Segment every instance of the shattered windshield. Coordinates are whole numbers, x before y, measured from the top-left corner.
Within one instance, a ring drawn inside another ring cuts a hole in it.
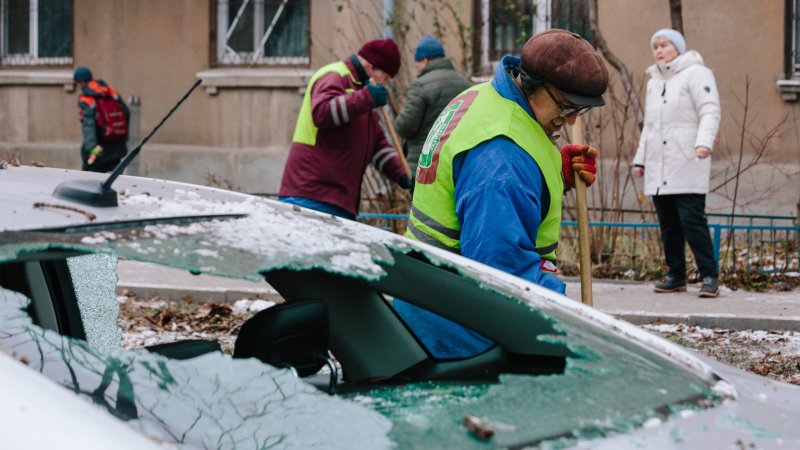
[[[712,393],[708,381],[671,361],[595,324],[577,319],[542,297],[522,294],[469,270],[458,269],[460,276],[491,296],[491,301],[525,305],[529,318],[553,324],[535,339],[569,348],[564,372],[550,375],[503,374],[497,382],[430,382],[362,388],[332,397],[293,377],[290,372],[251,360],[233,360],[219,352],[184,361],[171,360],[142,350],[125,352],[105,346],[118,341],[106,311],[93,315],[103,345],[60,336],[34,325],[25,310],[28,299],[8,290],[0,291],[0,345],[63,386],[102,405],[119,418],[131,421],[147,434],[169,441],[206,447],[357,448],[438,448],[443,441],[460,448],[538,445],[543,442],[571,442],[630,430],[652,419],[661,420],[678,409],[709,406],[719,401]],[[319,270],[379,287],[399,258],[405,258],[410,246],[398,237],[352,222],[332,219],[323,215],[276,208],[254,199],[247,204],[248,216],[170,224],[141,224],[104,230],[75,228],[64,232],[9,232],[0,234],[0,262],[17,260],[21,255],[62,249],[84,253],[104,253],[114,256],[70,263],[70,271],[93,270],[112,263],[114,257],[156,263],[197,273],[260,281],[270,272],[286,269],[296,273]],[[491,425],[496,433],[490,442],[481,441],[463,428],[464,416],[475,417]],[[414,291],[414,278],[400,275],[410,297]],[[113,297],[113,288],[105,287],[92,298]],[[444,291],[427,295],[448,295]]]
[[[677,411],[709,407],[718,400],[704,381],[663,358],[643,354],[640,349],[617,338],[580,327],[558,324],[566,335],[556,339],[568,345],[576,356],[567,360],[567,366],[563,374],[540,376],[508,374],[501,376],[498,383],[474,384],[431,382],[411,384],[400,390],[394,387],[377,387],[370,390],[349,395],[352,400],[380,412],[392,420],[394,426],[390,435],[400,448],[434,449],[445,440],[455,448],[485,448],[533,446],[548,442],[557,449],[581,441],[633,430],[648,421],[661,421]],[[490,441],[484,442],[465,429],[464,417],[472,417],[489,427],[494,433]]]

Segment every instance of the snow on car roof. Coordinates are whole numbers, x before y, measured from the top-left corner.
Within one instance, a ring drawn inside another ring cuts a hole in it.
[[[51,193],[60,182],[97,176],[83,172],[27,167],[13,167],[0,172],[0,201],[11,206],[11,213],[0,218],[0,232],[69,228],[75,230],[87,227],[87,234],[81,237],[66,234],[52,237],[53,241],[90,246],[111,244],[124,254],[146,260],[174,261],[176,267],[182,267],[185,260],[200,261],[204,272],[248,279],[260,279],[259,271],[292,265],[294,269],[321,268],[333,272],[374,279],[384,272],[374,260],[392,261],[385,244],[394,241],[393,248],[405,247],[399,237],[377,229],[266,199],[222,190],[166,181],[122,176],[114,187],[120,192],[118,207],[93,207],[53,197]],[[136,236],[123,238],[107,224],[132,221],[141,228]],[[189,223],[172,220],[167,223],[155,221],[160,218],[203,218]],[[141,240],[163,240],[160,246],[142,246]],[[223,255],[219,253],[220,244],[228,251],[241,253]],[[86,213],[96,214],[92,221]],[[30,183],[33,176],[38,183]],[[34,206],[43,203],[49,206]]]
[[[192,216],[208,214],[223,214],[227,211],[220,208],[221,201],[240,202],[249,196],[229,191],[175,182],[154,179],[122,176],[111,187],[119,193],[120,207],[95,207],[56,197],[52,194],[59,184],[69,181],[87,180],[104,181],[108,175],[62,169],[46,168],[27,166],[11,166],[0,170],[0,202],[5,212],[0,218],[0,231],[75,226],[97,223],[174,216]],[[200,191],[205,199],[219,200],[215,203],[201,202],[158,202],[159,199],[177,199]],[[234,212],[235,207],[230,205],[228,213],[245,212],[240,208]],[[151,201],[135,200],[139,197],[152,197]]]

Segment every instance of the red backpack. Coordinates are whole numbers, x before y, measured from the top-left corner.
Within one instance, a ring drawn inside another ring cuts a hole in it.
[[[100,97],[96,97],[95,108],[96,121],[98,129],[98,140],[102,142],[110,142],[123,141],[127,140],[128,134],[128,123],[125,117],[124,110],[121,104],[113,97],[107,93]]]

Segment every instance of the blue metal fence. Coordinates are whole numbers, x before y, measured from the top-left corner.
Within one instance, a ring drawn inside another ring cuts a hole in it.
[[[728,256],[732,260],[741,254],[745,256],[744,262],[746,270],[758,270],[764,272],[776,272],[797,271],[800,258],[800,248],[798,244],[799,226],[794,225],[796,218],[789,216],[744,215],[708,214],[710,220],[709,227],[711,232],[714,251],[718,265],[723,245],[723,231],[728,232],[727,240],[734,254]],[[639,230],[658,229],[660,224],[650,222],[642,223],[594,221],[590,223],[590,227],[619,228],[632,231],[634,235],[633,247],[631,251],[631,256],[637,253],[635,233]],[[391,221],[405,221],[408,217],[402,214],[384,214],[362,213],[356,218],[361,221],[370,221],[375,225],[391,231]],[[577,221],[562,221],[562,228],[577,228]],[[631,210],[625,212],[639,214],[652,212]],[[727,223],[713,223],[714,219],[724,219]],[[779,222],[792,223],[792,225],[774,225]],[[763,225],[755,224],[758,220],[768,223]],[[649,238],[642,232],[641,241]],[[779,255],[779,250],[783,250],[783,255]],[[781,256],[784,260],[779,264]]]

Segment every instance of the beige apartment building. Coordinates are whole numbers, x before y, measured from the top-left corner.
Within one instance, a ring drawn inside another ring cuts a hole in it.
[[[413,48],[423,33],[439,35],[457,66],[477,82],[491,74],[494,63],[505,54],[517,51],[531,33],[551,27],[569,28],[593,40],[586,0],[0,0],[0,158],[71,168],[80,168],[77,94],[70,75],[76,66],[86,66],[134,102],[133,141],[146,135],[199,78],[203,83],[144,146],[133,174],[230,187],[249,192],[276,193],[305,86],[314,69],[355,52],[365,40],[393,35],[404,52],[403,67],[395,85],[397,103],[414,75]],[[722,99],[722,121],[711,186],[721,185],[740,167],[747,167],[737,190],[737,211],[793,216],[800,194],[800,101],[800,57],[798,50],[797,0],[682,0],[683,25],[688,47],[699,51],[715,74]],[[670,26],[669,0],[598,0],[598,26],[610,50],[630,71],[637,94],[643,94],[645,68],[652,63],[648,39],[656,29]],[[633,114],[624,110],[627,99],[618,72],[609,65],[613,83],[604,110],[590,114],[588,135],[601,149],[605,174],[618,160],[625,175],[639,135]],[[728,183],[708,199],[712,210],[729,208],[734,183]],[[624,195],[635,206],[635,193],[629,189]]]

